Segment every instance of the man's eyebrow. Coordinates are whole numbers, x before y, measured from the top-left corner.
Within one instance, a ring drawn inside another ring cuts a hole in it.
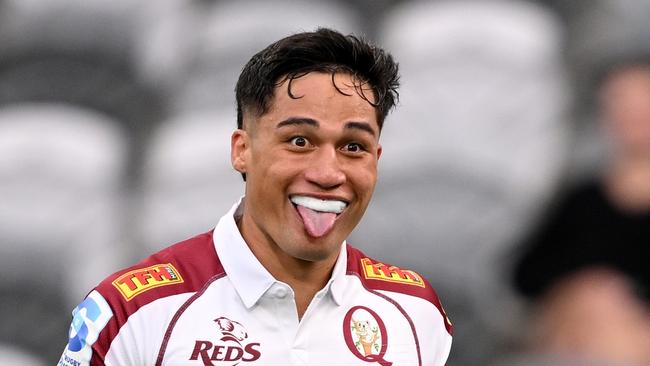
[[[280,122],[276,125],[276,128],[279,128],[287,126],[307,125],[318,128],[319,126],[319,122],[313,119],[309,118],[293,117],[291,117],[287,119]]]
[[[295,117],[291,117],[280,122],[276,126],[276,128],[280,128],[288,126],[293,126],[306,125],[318,128],[320,126],[319,122],[315,120],[310,118]],[[345,124],[345,129],[356,129],[361,130],[367,132],[373,136],[377,136],[375,130],[371,127],[369,123],[365,122],[360,122],[352,121]]]
[[[374,137],[376,136],[376,133],[374,129],[368,123],[364,122],[347,122],[345,126],[346,129],[359,129],[365,131],[369,133]]]

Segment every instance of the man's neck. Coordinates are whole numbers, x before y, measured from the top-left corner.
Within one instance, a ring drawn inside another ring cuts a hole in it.
[[[297,313],[300,320],[303,316],[316,293],[325,287],[330,278],[334,264],[330,265],[323,263],[311,263],[311,269],[304,267],[299,270],[291,270],[283,268],[273,268],[273,265],[268,266],[264,263],[262,263],[276,279],[289,285],[294,290]]]
[[[324,287],[331,277],[338,256],[320,261],[310,261],[297,259],[284,252],[277,244],[272,243],[260,233],[252,233],[247,231],[242,223],[243,217],[237,220],[237,225],[244,240],[257,259],[274,278],[289,285],[294,290],[298,316],[301,320],[316,293]]]

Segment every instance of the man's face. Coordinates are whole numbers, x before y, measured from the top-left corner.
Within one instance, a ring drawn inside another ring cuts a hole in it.
[[[292,81],[291,92],[298,99],[293,99],[287,94],[288,81],[277,87],[269,111],[258,118],[246,112],[244,119],[245,131],[239,130],[232,135],[232,161],[235,168],[247,176],[245,206],[240,228],[249,245],[263,245],[281,255],[307,261],[319,261],[336,258],[342,242],[359,222],[369,202],[376,183],[378,159],[381,153],[378,122],[375,109],[356,92],[350,74],[336,73],[334,80],[340,91],[334,88],[331,74],[313,72]],[[372,97],[372,91],[364,90],[366,96]]]

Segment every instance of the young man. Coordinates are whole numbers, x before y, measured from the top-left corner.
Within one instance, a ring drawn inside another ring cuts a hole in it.
[[[444,365],[451,346],[451,326],[432,288],[419,274],[375,261],[344,242],[360,220],[370,200],[376,181],[380,152],[379,137],[384,118],[395,102],[398,82],[397,67],[389,54],[356,38],[325,29],[297,34],[276,42],[253,57],[244,68],[237,84],[238,126],[231,139],[231,164],[246,180],[245,197],[222,217],[214,230],[175,245],[107,278],[74,310],[69,342],[59,365],[288,365]]]

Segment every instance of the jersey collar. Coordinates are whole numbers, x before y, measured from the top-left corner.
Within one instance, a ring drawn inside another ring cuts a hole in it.
[[[238,202],[234,204],[227,214],[220,219],[213,233],[213,240],[217,254],[226,273],[246,307],[250,309],[265,293],[274,283],[278,282],[262,265],[254,255],[244,240],[235,222],[235,217],[243,199],[242,197]],[[345,274],[347,266],[347,256],[346,243],[343,242],[331,277],[324,290],[330,293],[336,305],[341,305],[345,282]]]

